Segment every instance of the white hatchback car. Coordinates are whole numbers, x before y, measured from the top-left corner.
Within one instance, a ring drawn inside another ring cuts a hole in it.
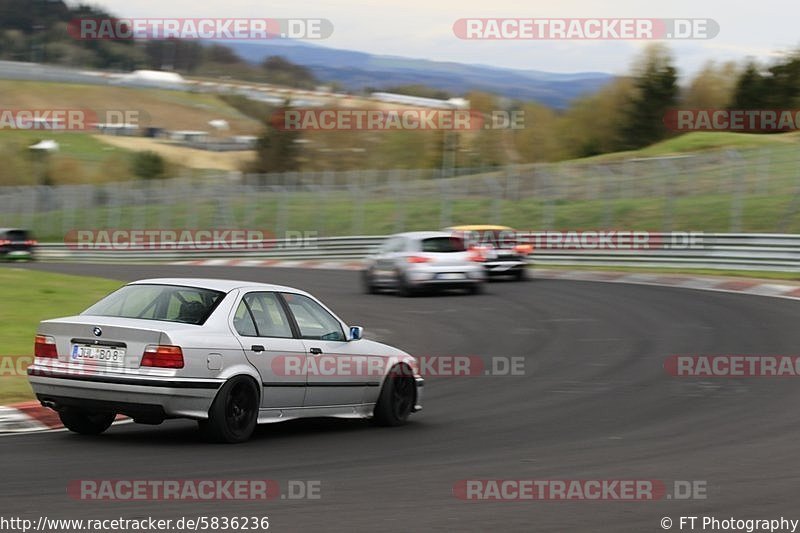
[[[475,294],[482,290],[485,279],[484,258],[479,254],[467,250],[463,239],[446,232],[428,231],[402,233],[391,236],[372,254],[365,259],[366,266],[363,272],[363,283],[367,293],[377,293],[380,289],[389,288],[396,289],[400,295],[409,296],[425,289],[463,288]]]
[[[133,282],[115,291],[79,315],[40,322],[35,339],[35,362],[27,371],[35,395],[44,406],[56,409],[67,429],[84,434],[99,434],[108,428],[119,413],[141,423],[157,424],[168,418],[198,419],[202,430],[215,441],[240,442],[249,439],[256,424],[311,417],[370,418],[382,425],[402,425],[411,413],[421,409],[423,385],[415,359],[401,350],[362,338],[362,327],[350,327],[310,294],[288,287],[239,281],[196,279],[156,279]]]

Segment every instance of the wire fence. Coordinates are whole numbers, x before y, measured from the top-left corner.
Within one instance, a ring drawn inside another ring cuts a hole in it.
[[[343,235],[379,235],[402,231],[441,228],[455,224],[478,223],[502,224],[526,230],[623,228],[656,231],[759,232],[800,233],[800,155],[794,142],[757,149],[701,152],[692,155],[613,160],[598,158],[578,162],[523,165],[486,170],[455,169],[444,176],[440,170],[376,170],[308,172],[256,175],[198,173],[162,180],[83,185],[0,187],[0,226],[29,228],[40,240],[59,241],[71,230],[107,228],[161,229],[166,228],[260,228],[280,237],[289,232],[313,232],[320,237]]]

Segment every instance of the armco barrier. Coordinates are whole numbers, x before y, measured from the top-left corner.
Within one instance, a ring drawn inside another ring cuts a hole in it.
[[[609,266],[723,269],[800,272],[800,234],[741,234],[703,233],[694,247],[676,248],[655,247],[631,250],[622,249],[560,248],[537,247],[530,257],[535,266]],[[366,257],[382,243],[386,236],[320,237],[300,245],[291,241],[265,241],[259,247],[237,250],[214,249],[206,250],[160,250],[132,251],[84,250],[62,243],[43,243],[37,250],[37,258],[44,261],[116,262],[146,262],[177,261],[213,258],[229,258],[295,260],[356,260]],[[653,233],[649,236],[656,242],[671,235]],[[532,238],[542,234],[527,234]]]

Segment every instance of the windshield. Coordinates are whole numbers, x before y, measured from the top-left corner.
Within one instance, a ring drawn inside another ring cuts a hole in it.
[[[138,284],[125,286],[104,298],[82,313],[84,315],[131,318],[166,321],[200,325],[204,323],[224,296],[225,293],[206,289],[180,286]]]
[[[441,253],[460,252],[466,251],[464,242],[461,238],[445,236],[447,237],[436,237],[424,239],[422,241],[422,251],[425,252]]]

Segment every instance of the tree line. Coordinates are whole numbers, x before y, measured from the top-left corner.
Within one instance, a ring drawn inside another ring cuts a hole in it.
[[[72,21],[83,18],[100,19],[114,19],[113,15],[98,8],[86,5],[69,6],[61,0],[0,0],[0,60],[27,61],[106,70],[129,71],[139,69],[170,70],[190,75],[214,77],[223,76],[250,81],[269,83],[301,88],[312,88],[320,84],[310,70],[279,57],[268,57],[258,65],[248,63],[229,47],[217,43],[206,44],[193,40],[170,39],[144,41],[131,39],[101,40],[79,40],[70,35],[69,26]]]

